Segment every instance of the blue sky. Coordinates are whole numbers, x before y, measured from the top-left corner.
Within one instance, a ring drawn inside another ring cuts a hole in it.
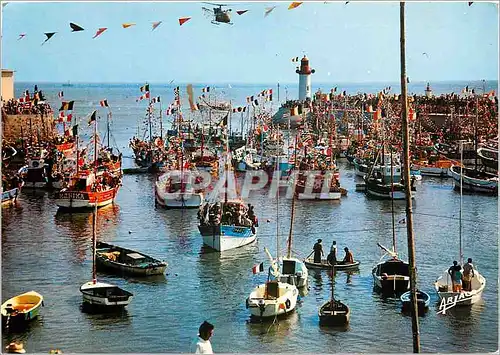
[[[230,3],[234,25],[213,25],[203,12],[201,3],[189,2],[179,3],[155,2],[133,3],[10,3],[3,8],[2,35],[2,68],[15,69],[16,81],[57,82],[167,82],[174,79],[179,82],[220,82],[239,83],[296,82],[295,65],[290,58],[307,54],[316,73],[312,79],[316,82],[358,82],[399,81],[400,73],[399,38],[399,2],[327,2],[304,2],[297,9],[287,10],[289,2]],[[406,4],[407,72],[412,81],[432,81],[498,79],[498,8],[496,4],[475,2],[470,8],[466,2],[415,2]],[[74,22],[85,28],[83,32],[71,32],[68,22]],[[45,37],[44,32],[59,32],[42,47]],[[95,39],[91,39],[99,27],[108,27],[107,31]],[[178,18],[192,16],[192,20],[179,27]],[[155,31],[151,31],[152,21],[164,21]],[[277,6],[269,16],[264,17],[264,8]],[[123,30],[121,23],[137,23],[132,27]],[[241,16],[236,14],[236,10],[250,10]],[[20,33],[26,33],[25,39],[17,40]]]

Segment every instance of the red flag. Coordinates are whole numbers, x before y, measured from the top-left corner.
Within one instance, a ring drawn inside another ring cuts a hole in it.
[[[252,269],[253,274],[260,273],[258,272],[263,272],[264,270],[263,263],[259,263],[261,264],[254,265]]]
[[[108,29],[106,28],[99,28],[93,38],[96,38],[97,37],[105,31]]]
[[[186,22],[192,18],[190,17],[182,17],[184,18],[179,18],[179,25],[181,26]]]
[[[240,11],[236,11],[238,15],[241,15],[247,12],[249,10],[238,10]]]

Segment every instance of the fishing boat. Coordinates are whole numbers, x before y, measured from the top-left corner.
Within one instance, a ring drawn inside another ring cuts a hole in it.
[[[251,316],[262,319],[263,318],[275,317],[280,315],[284,315],[293,312],[296,306],[299,293],[298,288],[294,285],[278,281],[280,278],[280,273],[277,262],[272,257],[266,247],[265,250],[271,262],[271,267],[268,273],[268,280],[263,284],[257,286],[250,294],[246,301],[246,308],[250,310]]]
[[[200,207],[203,201],[204,197],[202,190],[197,190],[192,186],[196,175],[191,171],[184,172],[175,170],[177,171],[170,171],[159,177],[155,184],[155,201],[157,205],[168,209],[177,208],[196,208]]]
[[[430,302],[430,295],[427,293],[423,291],[417,290],[416,293],[417,297],[417,301],[418,313],[421,314],[425,313],[428,309]],[[403,312],[407,312],[411,310],[411,291],[407,291],[401,295],[400,299],[402,303],[402,310]]]
[[[458,306],[464,306],[471,305],[478,302],[482,297],[482,293],[485,287],[486,280],[474,267],[474,275],[471,280],[471,291],[463,291],[455,292],[449,270],[445,270],[442,275],[438,278],[434,284],[436,292],[441,300],[458,300],[460,297],[460,302],[455,303]],[[462,207],[463,183],[465,180],[465,176],[463,173],[464,168],[459,169],[460,175],[459,182],[460,180],[460,198],[459,221],[459,259],[462,265],[463,258],[462,239]],[[463,153],[462,143],[460,149]]]
[[[113,203],[121,184],[121,178],[106,170],[98,170],[97,154],[98,150],[97,125],[97,120],[95,117],[96,110],[92,115],[94,118],[94,170],[79,170],[77,164],[77,172],[69,177],[68,186],[55,193],[56,204],[60,209],[67,210],[72,210],[87,209],[97,207],[102,207]]]
[[[20,193],[20,188],[16,187],[5,191],[3,191],[1,192],[2,196],[2,201],[1,199],[2,206],[5,205],[7,205],[11,203],[15,203]]]
[[[364,177],[369,173],[370,169],[368,163],[363,159],[357,158],[359,157],[355,157],[353,158],[352,159],[352,164],[354,165],[355,175],[360,177]]]
[[[40,150],[32,151],[29,155],[27,159],[26,174],[23,178],[25,182],[25,188],[36,189],[45,188],[47,184],[48,180],[48,176],[47,165],[45,162],[45,160],[47,153],[44,149],[38,149]]]
[[[321,259],[321,263],[315,263],[313,258],[310,257],[303,260],[308,269],[332,269],[332,265],[325,259]],[[355,261],[352,263],[336,263],[334,266],[336,271],[350,271],[358,269],[359,267],[360,262],[359,261]]]
[[[380,262],[373,268],[372,273],[375,288],[379,289],[384,293],[391,293],[391,294],[409,291],[410,283],[409,265],[408,262],[403,261],[398,258],[397,254],[394,250],[390,250],[378,243],[376,244],[386,252],[381,258]],[[382,261],[387,253],[392,258]]]
[[[434,159],[424,160],[422,159],[414,161],[413,160],[412,169],[418,169],[422,176],[432,176],[436,177],[445,178],[450,177],[448,172],[450,168],[454,163],[454,161],[448,159],[444,159],[432,160]]]
[[[115,272],[120,275],[126,274],[130,275],[145,276],[163,274],[167,267],[167,263],[154,258],[139,252],[114,245],[103,242],[98,242],[97,245],[96,255],[97,267],[103,269]]]
[[[498,160],[498,150],[489,149],[484,147],[478,149],[477,153],[483,165],[489,168],[494,170],[498,170],[499,165]]]
[[[498,174],[494,174],[481,171],[453,165],[450,169],[450,173],[453,178],[455,183],[455,187],[459,190],[462,185],[462,189],[466,191],[496,195],[498,194]]]
[[[310,183],[306,174],[299,172],[296,179],[292,179],[290,183],[295,183],[295,193],[298,199],[303,200],[340,200],[342,196],[342,193],[338,179],[334,176],[339,173],[332,173],[323,171],[314,176],[314,180]],[[330,175],[330,180],[328,180],[328,175]]]
[[[84,307],[90,307],[94,309],[109,310],[118,308],[122,308],[128,305],[132,299],[133,294],[114,285],[97,281],[97,239],[96,241],[98,211],[97,204],[95,204],[93,213],[92,244],[92,280],[83,284],[80,288],[82,295]]]
[[[1,305],[2,322],[4,326],[17,325],[21,325],[38,317],[41,306],[43,306],[43,296],[35,291],[31,291],[11,298]]]
[[[350,308],[344,303],[340,301],[335,299],[334,295],[335,273],[335,266],[331,266],[332,275],[331,282],[332,282],[331,293],[331,299],[325,302],[319,309],[318,314],[320,322],[320,325],[341,326],[347,325],[350,320]]]

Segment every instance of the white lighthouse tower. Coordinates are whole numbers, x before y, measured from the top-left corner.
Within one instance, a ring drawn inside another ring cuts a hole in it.
[[[425,92],[425,96],[428,98],[431,98],[433,95],[432,91],[430,87],[430,85],[428,82],[427,85]]]
[[[307,98],[311,99],[311,74],[316,72],[313,68],[312,71],[309,66],[309,62],[308,58],[304,54],[304,56],[301,60],[301,64],[300,69],[295,70],[298,75],[299,73],[299,100],[303,102]]]

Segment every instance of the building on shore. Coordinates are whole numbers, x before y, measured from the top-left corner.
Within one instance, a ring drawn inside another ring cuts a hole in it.
[[[12,70],[5,69],[1,69],[1,96],[2,100],[7,101],[14,98],[14,71]]]

